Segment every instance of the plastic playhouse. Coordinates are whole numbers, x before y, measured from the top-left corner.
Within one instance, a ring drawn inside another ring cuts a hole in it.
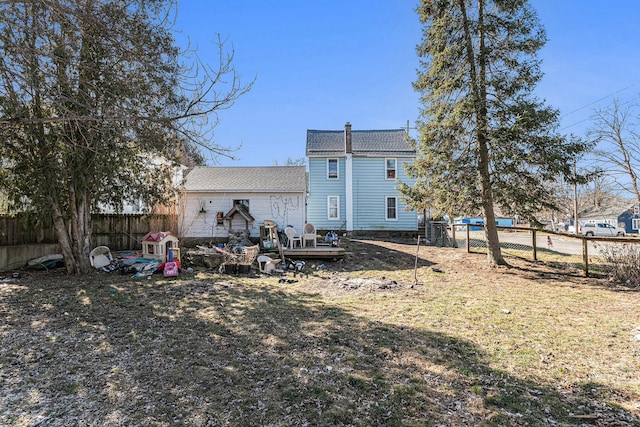
[[[169,257],[178,264],[178,268],[180,268],[180,258],[179,239],[170,232],[150,232],[142,238],[142,257],[146,259],[154,259],[164,263],[170,261]],[[171,251],[171,257],[168,255]]]

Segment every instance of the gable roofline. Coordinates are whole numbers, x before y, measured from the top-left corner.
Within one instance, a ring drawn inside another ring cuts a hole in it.
[[[183,191],[188,192],[217,192],[240,193],[305,193],[307,189],[307,175],[305,166],[263,166],[253,167],[249,166],[239,167],[219,167],[199,166],[190,171],[184,180]]]
[[[400,157],[409,158],[416,158],[416,151],[401,151],[395,150],[393,151],[381,151],[374,153],[353,153],[353,157],[364,158],[376,158],[385,157],[402,158]],[[307,157],[314,158],[322,157],[339,158],[343,158],[347,156],[344,152],[340,153],[333,151],[326,151],[324,152],[319,152],[312,154],[308,154]]]
[[[358,130],[351,130],[349,122],[343,130],[321,130],[307,129],[306,157],[345,157],[348,151],[355,157],[415,157],[416,153],[407,140],[406,129]]]
[[[254,222],[255,218],[251,215],[243,205],[239,204],[235,204],[231,210],[222,218],[225,220],[231,220],[236,214],[240,214],[247,222]]]

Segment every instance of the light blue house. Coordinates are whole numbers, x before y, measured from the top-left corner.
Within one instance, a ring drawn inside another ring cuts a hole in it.
[[[398,180],[411,185],[413,181],[406,174],[403,164],[414,162],[416,154],[407,141],[405,129],[352,131],[350,123],[346,123],[344,130],[335,131],[317,130],[307,130],[306,154],[309,165],[309,192],[307,204],[307,222],[313,223],[318,230],[330,230],[352,232],[409,232],[417,231],[417,212],[406,208],[397,189]]]

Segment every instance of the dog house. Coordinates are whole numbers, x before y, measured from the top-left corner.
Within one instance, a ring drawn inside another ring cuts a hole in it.
[[[243,230],[247,232],[248,236],[251,225],[255,220],[253,216],[249,212],[247,207],[241,204],[235,204],[231,210],[223,217],[223,220],[228,222],[229,226],[229,232]]]
[[[167,261],[169,252],[172,251],[172,256],[175,261],[179,260],[179,239],[170,233],[172,232],[150,232],[142,238],[142,250],[143,258],[148,259],[154,259],[163,263]]]

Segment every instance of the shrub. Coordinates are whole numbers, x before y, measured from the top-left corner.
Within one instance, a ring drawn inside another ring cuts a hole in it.
[[[626,244],[595,244],[595,246],[610,268],[610,277],[612,281],[633,289],[640,289],[640,245]]]

